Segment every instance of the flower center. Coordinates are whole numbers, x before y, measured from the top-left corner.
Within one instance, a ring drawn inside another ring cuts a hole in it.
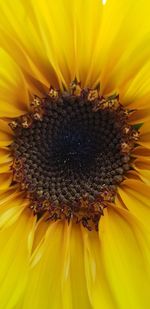
[[[14,181],[20,184],[20,188],[26,192],[28,197],[31,201],[31,207],[35,213],[39,213],[41,215],[46,212],[50,220],[65,219],[69,221],[73,218],[77,223],[80,222],[89,229],[98,229],[98,224],[100,217],[103,213],[103,209],[109,202],[113,202],[117,186],[124,178],[124,173],[130,169],[130,152],[134,145],[136,133],[132,127],[127,124],[128,113],[119,102],[118,97],[103,98],[98,96],[98,92],[84,89],[76,96],[75,89],[70,93],[60,93],[55,90],[51,89],[49,95],[43,99],[35,98],[31,105],[32,109],[30,113],[14,120],[10,125],[15,130],[15,140],[11,146],[14,159],[13,169]]]

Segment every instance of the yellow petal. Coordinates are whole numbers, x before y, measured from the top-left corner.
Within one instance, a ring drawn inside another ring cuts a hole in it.
[[[52,59],[50,59],[49,51],[46,45],[48,37],[46,38],[47,33],[44,33],[42,27],[44,27],[42,18],[42,7],[39,11],[35,12],[34,9],[39,8],[38,0],[32,7],[32,2],[30,1],[23,2],[23,1],[14,0],[13,6],[10,0],[8,0],[7,4],[2,1],[0,5],[1,15],[1,27],[0,36],[1,44],[4,48],[13,58],[16,62],[22,69],[24,75],[28,83],[29,89],[38,93],[39,89],[45,92],[46,88],[48,90],[50,83],[55,86],[58,85],[58,79],[55,71],[52,64]],[[45,2],[45,7],[50,14],[50,11],[49,4]],[[41,18],[41,24],[39,23]],[[17,10],[15,9],[17,6]]]
[[[129,120],[131,124],[135,124],[142,123],[149,120],[150,118],[150,110],[149,106],[148,108],[143,108],[142,110],[142,103],[141,106],[134,112],[130,115]],[[133,103],[133,108],[137,108],[136,102],[134,105]],[[130,107],[131,109],[131,104]]]
[[[10,149],[6,147],[2,147],[4,148],[0,148],[0,173],[4,173],[9,172],[11,171],[12,159]]]
[[[58,1],[54,2],[50,1],[37,1],[33,0],[24,5],[25,9],[29,6],[31,15],[37,26],[38,30],[38,36],[40,48],[44,48],[43,49],[45,53],[45,57],[48,63],[47,73],[48,73],[48,67],[52,68],[57,76],[60,86],[62,82],[67,88],[67,86],[75,76],[74,69],[74,42],[72,30],[73,30],[73,23],[72,16],[69,14],[71,9],[70,4],[67,8],[68,2],[66,1]],[[49,79],[49,84],[52,83],[51,75]]]
[[[135,148],[132,150],[132,155],[137,157],[141,157],[140,158],[142,157],[145,158],[146,157],[150,157],[150,149],[148,149],[142,146],[139,146]]]
[[[135,61],[133,58],[132,60],[136,67],[132,71],[132,64],[131,63],[130,70],[127,70],[131,76],[126,82],[123,82],[123,85],[120,86],[121,99],[123,103],[131,108],[135,109],[136,108],[140,109],[141,111],[142,117],[144,112],[143,108],[147,109],[147,112],[150,117],[150,110],[149,105],[150,95],[149,91],[150,75],[149,73],[150,69],[150,62],[148,57],[149,49],[150,38],[149,36],[149,40],[145,42],[143,42],[143,46],[138,46],[140,47],[138,48],[143,47],[143,51],[140,54],[140,58],[144,52],[144,56],[141,63],[135,55]],[[138,54],[139,50],[137,47],[137,52]],[[138,115],[140,118],[140,113]],[[124,75],[126,76],[128,73]],[[136,112],[135,115],[136,117]]]
[[[148,67],[150,47],[149,40],[150,40],[149,33],[150,22],[148,18],[149,12],[149,2],[146,2],[144,6],[142,0],[136,1],[132,0],[130,1],[126,0],[120,1],[112,0],[105,3],[100,33],[102,34],[98,39],[99,44],[97,43],[98,48],[96,53],[95,62],[95,66],[101,66],[101,77],[102,91],[106,92],[110,92],[116,89],[120,92],[121,100],[126,104],[136,96],[136,100],[139,96],[141,97],[147,91],[148,83],[147,77],[149,76]]]
[[[0,173],[0,191],[3,190],[7,190],[5,189],[9,188],[10,185],[12,181],[12,173],[10,172],[8,173]]]
[[[142,146],[139,146],[134,149],[133,149],[132,153],[134,160],[132,165],[138,176],[144,182],[149,185],[150,185],[150,149],[146,148]]]
[[[140,138],[138,142],[139,144],[147,148],[150,148],[150,126],[149,121],[146,121],[142,126],[140,129]]]
[[[131,179],[140,180],[140,178],[136,170],[132,169],[130,170],[126,173],[126,179],[129,179],[127,178]]]
[[[12,163],[12,161],[6,163],[0,164],[0,173],[5,173],[10,172]]]
[[[6,228],[15,222],[23,211],[24,209],[28,207],[28,203],[24,198],[23,194],[16,192],[15,188],[8,190],[0,194],[0,230]]]
[[[149,16],[149,2],[138,1],[130,0],[117,1],[115,0],[108,1],[103,6],[103,1],[95,0],[87,0],[86,2],[78,0],[71,1],[67,0],[45,1],[36,0],[22,2],[15,0],[14,5],[9,1],[1,3],[1,44],[13,57],[22,68],[27,79],[35,85],[38,80],[48,88],[50,84],[57,84],[57,78],[60,85],[68,85],[75,75],[82,81],[83,85],[93,86],[100,82],[102,86],[102,92],[110,92],[117,88],[121,93],[121,97],[125,104],[129,104],[129,100],[142,98],[147,92],[149,82],[147,77],[149,72],[148,61],[147,61],[150,50],[149,37],[148,30],[150,25]]]
[[[32,266],[29,281],[22,308],[30,308],[37,309],[41,307],[45,309],[51,308],[56,309],[61,308],[68,309],[75,308],[73,309],[82,308],[93,309],[90,305],[86,287],[84,268],[84,259],[82,237],[80,227],[76,225],[72,227],[67,224],[68,223],[60,222],[52,223],[48,222],[49,226],[43,242],[40,247],[38,247],[34,254],[31,266]],[[33,263],[35,259],[37,263]]]
[[[134,169],[136,170],[143,181],[149,185],[150,185],[150,160],[149,158],[139,157],[138,159],[134,160],[133,165]]]
[[[8,124],[6,121],[0,119],[0,147],[7,146],[13,141],[13,135],[12,135],[13,133]]]
[[[12,159],[10,155],[10,150],[7,148],[0,148],[0,164],[7,163],[12,161]]]
[[[24,290],[27,280],[29,267],[28,263],[30,258],[32,242],[34,229],[35,219],[30,211],[24,211],[20,216],[17,221],[6,229],[0,232],[0,266],[1,264],[0,273],[0,287],[1,285],[0,293],[0,297],[1,309],[8,309],[15,308],[15,306],[19,300]]]
[[[150,193],[149,186],[148,186],[141,181],[130,179],[128,179],[123,182],[118,189],[118,192],[123,202],[130,211],[132,213],[144,224],[149,228],[150,226],[150,202],[149,204],[150,198]]]
[[[147,230],[127,211],[123,209],[113,208],[111,207],[105,211],[100,223],[99,235],[101,243],[103,259],[108,280],[115,298],[116,298],[117,304],[116,308],[122,309],[131,308],[141,309],[142,308],[148,308],[150,300],[149,291],[150,278],[149,275],[149,248],[150,250],[149,234],[147,238]]]
[[[98,233],[96,232],[90,232],[83,228],[84,251],[85,263],[85,270],[87,282],[87,286],[92,306],[92,308],[97,309],[102,308],[113,309],[117,308],[117,304],[116,302],[115,295],[112,293],[111,286],[107,278],[103,261],[102,256],[102,251]]]
[[[0,72],[0,89],[1,87],[0,96],[0,117],[16,117],[26,112],[27,112],[28,108],[28,99],[29,101],[27,89],[25,83],[22,72],[10,56],[2,49],[0,49],[0,57],[1,61]]]
[[[146,169],[148,170],[141,169],[143,170],[138,170],[140,177],[146,184],[150,185],[150,170]]]

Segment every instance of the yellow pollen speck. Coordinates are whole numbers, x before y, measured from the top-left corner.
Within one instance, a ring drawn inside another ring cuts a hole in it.
[[[98,98],[99,95],[97,90],[90,90],[88,96],[88,100],[91,101],[92,101]]]
[[[50,88],[48,95],[52,98],[58,98],[58,91],[52,88]]]

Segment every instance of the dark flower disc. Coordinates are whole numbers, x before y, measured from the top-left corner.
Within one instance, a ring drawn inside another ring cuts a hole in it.
[[[128,113],[119,102],[118,96],[103,98],[96,95],[93,99],[94,91],[84,89],[77,95],[74,93],[60,93],[52,89],[49,95],[43,99],[35,98],[31,105],[32,109],[30,113],[14,120],[10,125],[15,130],[15,140],[11,146],[14,159],[13,171],[14,173],[14,181],[20,184],[21,189],[27,193],[27,197],[31,200],[31,207],[35,213],[41,214],[48,212],[48,218],[54,220],[66,218],[69,222],[72,218],[81,223],[89,229],[98,228],[98,224],[100,217],[103,213],[103,209],[109,202],[113,202],[117,186],[124,178],[125,173],[130,169],[130,151],[134,145],[136,136],[136,132],[128,123]]]

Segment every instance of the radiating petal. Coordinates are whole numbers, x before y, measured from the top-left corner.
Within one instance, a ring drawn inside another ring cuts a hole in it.
[[[9,149],[5,147],[6,148],[0,148],[0,174],[3,173],[7,173],[11,171],[12,159],[11,154]]]
[[[8,189],[12,181],[12,173],[10,172],[6,172],[8,173],[0,173],[0,191],[3,190],[4,190]]]
[[[86,287],[86,283],[84,269],[84,259],[82,237],[80,227],[76,225],[71,227],[66,223],[61,223],[57,222],[55,223],[50,223],[43,241],[44,241],[36,250],[33,257],[31,267],[30,277],[22,308],[30,308],[32,302],[32,309],[37,309],[41,307],[45,309],[51,308],[55,309],[62,308],[66,309],[77,308],[83,308],[92,309],[90,305]]]
[[[123,209],[114,208],[106,209],[104,215],[101,220],[99,232],[101,243],[103,259],[108,280],[117,302],[116,308],[122,309],[131,308],[141,309],[142,308],[148,308],[150,300],[149,291],[150,278],[149,273],[149,262],[150,239],[146,229],[127,211]]]
[[[48,87],[50,83],[57,84],[57,77],[59,83],[67,86],[76,75],[84,85],[92,86],[98,82],[101,82],[102,88],[102,92],[110,92],[117,88],[122,92],[122,99],[128,104],[129,99],[136,95],[136,99],[143,96],[147,91],[149,68],[147,62],[144,67],[150,51],[149,43],[150,39],[148,32],[150,24],[149,17],[149,3],[141,0],[136,2],[124,0],[119,2],[115,0],[107,1],[105,6],[100,0],[91,0],[83,1],[75,0],[71,2],[68,0],[62,1],[58,0],[54,1],[27,0],[26,2],[15,0],[12,6],[12,1],[2,2],[1,7],[1,43],[8,52],[10,51],[8,40],[12,45],[11,53],[13,57],[22,68],[25,74],[27,79],[38,80],[44,85]],[[141,80],[142,88],[138,87]],[[134,90],[138,88],[138,93]],[[24,28],[24,21],[26,25]]]
[[[129,70],[125,69],[127,73],[124,74],[124,79],[128,73],[130,76],[125,82],[124,80],[121,86],[120,85],[120,90],[121,98],[122,102],[131,109],[140,109],[143,117],[144,111],[145,110],[147,110],[148,115],[150,116],[150,109],[149,105],[150,95],[149,89],[150,77],[150,62],[148,57],[148,53],[150,52],[148,49],[150,45],[150,36],[148,42],[143,42],[143,49],[145,53],[145,49],[146,51],[146,55],[144,54],[144,56],[143,61],[139,63],[139,59],[135,56],[135,61],[134,59],[133,64],[135,62],[136,67],[133,71],[132,68],[132,63],[131,65]],[[144,53],[143,52],[139,52],[140,56]],[[138,50],[137,48],[137,52],[138,54]],[[135,115],[136,117],[136,112]],[[140,117],[140,112],[139,115]],[[132,62],[132,58],[131,61]]]
[[[1,18],[1,26],[0,36],[1,44],[14,59],[21,68],[28,83],[28,87],[29,87],[31,91],[35,90],[35,92],[40,93],[39,89],[43,91],[41,92],[46,92],[51,84],[58,87],[58,78],[52,64],[56,57],[55,54],[53,59],[50,58],[49,50],[47,50],[47,46],[45,44],[45,40],[44,36],[47,35],[45,28],[45,35],[39,23],[41,21],[43,24],[42,15],[42,1],[40,9],[38,1],[34,1],[34,5],[32,7],[32,1],[22,1],[14,0],[13,5],[10,0],[7,3],[1,2],[0,6]],[[50,5],[46,1],[44,4],[45,8],[49,14],[51,14]],[[35,12],[37,6],[40,12]],[[50,36],[50,46],[52,39]]]
[[[0,195],[0,230],[6,228],[12,224],[17,220],[24,209],[28,207],[28,201],[24,199],[24,194],[19,192],[17,192],[15,188],[8,188],[10,189],[1,192]]]
[[[150,158],[139,157],[138,159],[134,160],[134,161],[133,165],[135,169],[138,173],[142,180],[149,185],[150,185]]]
[[[12,159],[11,154],[9,149],[5,147],[6,148],[0,148],[0,174],[3,173],[11,173]]]
[[[28,111],[28,93],[24,78],[22,72],[12,58],[1,48],[0,51],[1,66],[0,67],[0,89],[1,87],[0,96],[0,117],[16,117]]]
[[[0,148],[0,164],[8,163],[12,161],[12,160],[9,149],[5,147],[4,148]]]
[[[129,210],[132,213],[145,225],[149,228],[150,228],[150,193],[149,186],[140,181],[132,179],[128,179],[123,182],[118,189],[118,192],[123,202]]]
[[[10,226],[6,229],[0,232],[0,266],[1,264],[0,273],[0,287],[1,285],[0,294],[0,304],[1,309],[9,309],[14,308],[16,304],[21,296],[24,290],[27,280],[29,267],[28,266],[30,256],[34,229],[35,219],[30,211],[25,211],[14,224]]]
[[[139,170],[137,169],[139,173],[140,178],[147,184],[150,185],[150,169],[145,169],[147,170],[143,169]]]
[[[138,142],[141,145],[147,148],[150,148],[150,126],[149,121],[145,121],[147,122],[143,123],[142,127],[140,129],[140,138]]]
[[[122,101],[127,104],[131,99],[137,99],[147,93],[148,88],[149,68],[149,64],[150,40],[149,31],[150,23],[149,18],[145,17],[149,15],[149,4],[147,1],[143,6],[143,1],[141,0],[135,2],[134,0],[128,1],[124,0],[122,1],[110,0],[105,3],[101,27],[100,31],[101,35],[98,40],[99,44],[97,43],[98,48],[94,60],[97,65],[101,66],[101,79],[102,89],[105,93],[113,91],[117,89],[120,93]]]
[[[3,173],[9,173],[11,169],[12,162],[11,161],[6,163],[0,164],[0,174]]]
[[[114,309],[118,308],[117,305],[115,297],[112,292],[111,286],[107,278],[104,265],[102,258],[102,251],[98,233],[96,232],[90,232],[83,228],[84,251],[85,263],[85,270],[87,282],[87,286],[92,306],[92,308],[97,309],[101,308]]]
[[[10,145],[13,140],[13,133],[8,124],[9,123],[5,121],[0,119],[0,147],[6,146]]]
[[[150,120],[150,107],[141,108],[143,107],[142,102],[141,105],[137,107],[137,104],[133,104],[133,106],[132,108],[130,104],[130,108],[136,109],[135,110],[135,112],[131,113],[130,117],[129,118],[129,122],[132,124],[136,124],[143,123],[149,120]]]
[[[138,158],[144,158],[142,159],[149,157],[150,157],[150,149],[146,148],[142,146],[139,146],[135,148],[132,150],[132,155]]]

